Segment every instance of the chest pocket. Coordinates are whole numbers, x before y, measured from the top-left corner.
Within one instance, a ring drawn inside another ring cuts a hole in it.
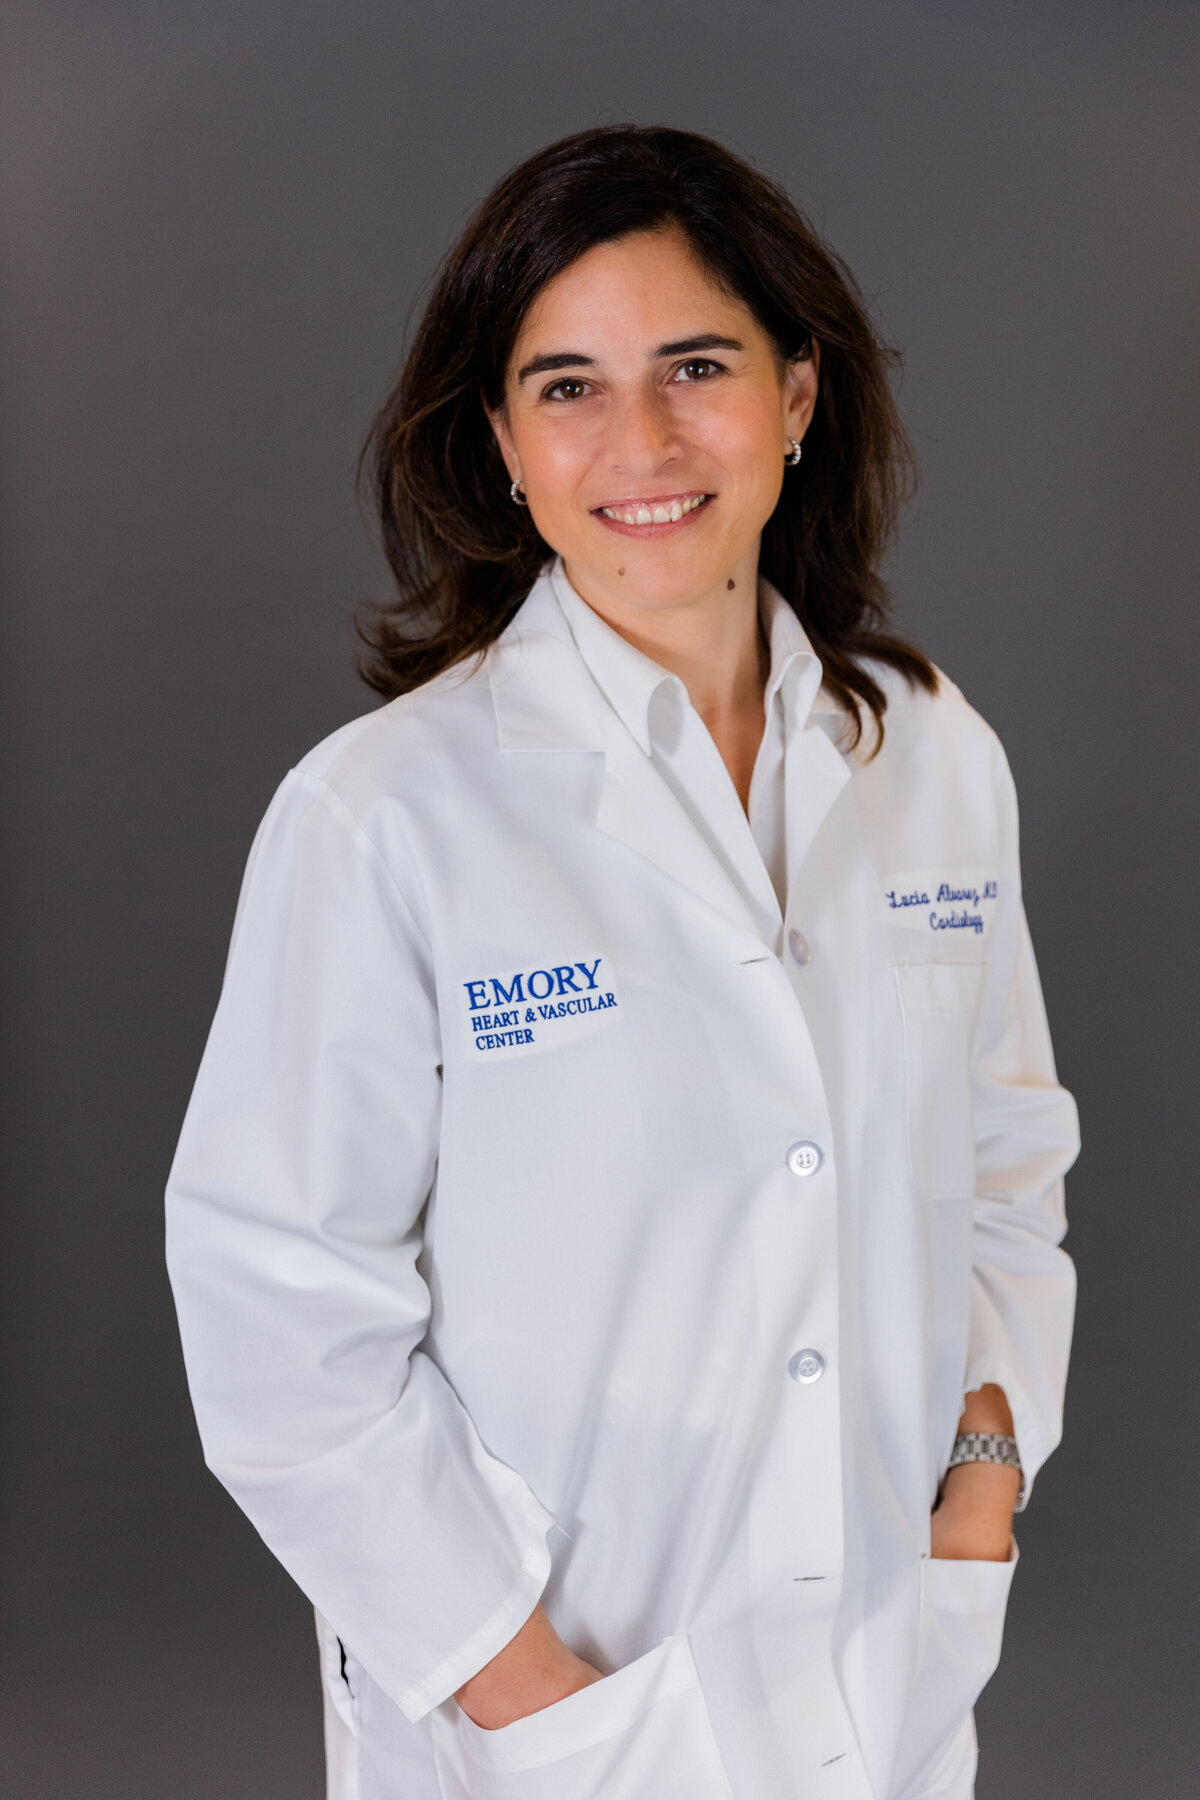
[[[922,962],[896,965],[895,972],[904,1019],[910,1165],[916,1193],[923,1200],[971,1198],[975,1183],[975,1154],[971,1083],[971,1046],[984,971],[983,964]]]

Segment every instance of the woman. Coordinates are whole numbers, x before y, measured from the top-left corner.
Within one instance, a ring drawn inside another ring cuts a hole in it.
[[[889,632],[880,568],[909,467],[881,348],[851,277],[774,186],[716,144],[684,132],[622,127],[585,132],[532,157],[491,193],[449,258],[371,443],[374,484],[400,598],[373,628],[370,679],[391,703],[333,735],[284,780],[252,850],[220,1004],[170,1182],[168,1255],[208,1461],[319,1610],[331,1794],[342,1800],[906,1800],[973,1791],[972,1701],[995,1665],[1013,1562],[1012,1513],[1057,1438],[1073,1296],[1060,1182],[1077,1149],[1073,1106],[1056,1082],[1021,905],[1012,785],[996,738],[924,657]]]

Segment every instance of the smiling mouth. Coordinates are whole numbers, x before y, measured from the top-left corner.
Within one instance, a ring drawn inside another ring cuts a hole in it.
[[[654,498],[639,497],[594,509],[594,515],[618,525],[629,527],[643,527],[660,526],[678,523],[703,507],[713,496],[702,491]]]

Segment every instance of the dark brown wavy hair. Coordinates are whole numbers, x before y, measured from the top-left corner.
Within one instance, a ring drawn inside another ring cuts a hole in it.
[[[858,722],[860,701],[881,727],[887,697],[870,663],[891,665],[914,684],[934,691],[937,673],[922,654],[888,629],[891,605],[879,567],[915,481],[915,460],[890,388],[898,357],[881,339],[851,272],[819,238],[781,188],[714,140],[676,129],[611,124],[554,142],[515,168],[487,196],[444,261],[401,374],[374,420],[360,460],[360,482],[379,512],[383,545],[399,591],[359,631],[369,649],[359,668],[369,685],[391,699],[489,646],[509,624],[552,550],[509,496],[509,479],[483,405],[500,406],[509,357],[528,309],[545,285],[592,247],[639,231],[677,228],[711,278],[755,314],[785,361],[810,355],[814,338],[821,348],[819,395],[798,467],[788,469],[776,509],[764,528],[759,568],[795,609],[823,665],[825,684]]]

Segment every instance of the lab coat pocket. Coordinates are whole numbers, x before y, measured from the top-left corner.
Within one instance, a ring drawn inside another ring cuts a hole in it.
[[[915,1800],[923,1794],[947,1744],[959,1731],[999,1661],[1007,1601],[1018,1554],[1015,1540],[1005,1562],[925,1558],[921,1572],[921,1636],[916,1677],[902,1743],[896,1787],[897,1800]]]
[[[975,1154],[971,1075],[971,1047],[984,970],[984,964],[921,962],[896,965],[895,972],[904,1018],[910,1164],[915,1190],[922,1200],[969,1198],[974,1194]]]
[[[733,1800],[712,1731],[688,1638],[673,1635],[636,1661],[546,1709],[496,1731],[479,1729],[450,1700],[432,1715],[434,1753],[444,1800],[648,1800]]]

